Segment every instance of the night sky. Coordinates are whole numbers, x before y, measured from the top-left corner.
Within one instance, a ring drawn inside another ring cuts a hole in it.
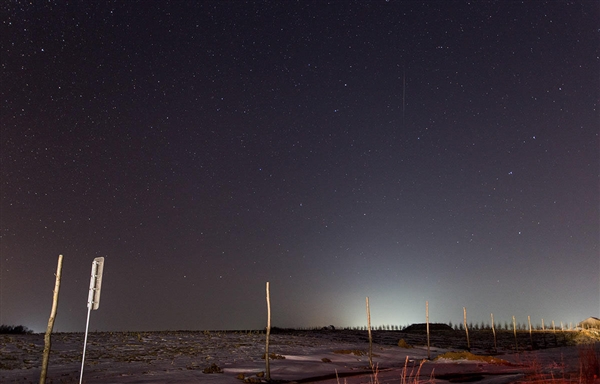
[[[279,327],[366,326],[365,297],[369,297],[373,325],[403,325],[425,321],[425,301],[429,301],[430,321],[460,323],[466,306],[470,322],[510,321],[570,323],[600,314],[600,138],[600,4],[596,1],[237,1],[110,1],[91,2],[5,1],[0,5],[1,103],[0,323],[44,331],[50,314],[58,255],[65,255],[55,331],[84,331],[90,271],[94,257],[106,257],[100,307],[91,317],[90,330],[262,329],[266,324],[265,282],[271,282],[272,324]]]

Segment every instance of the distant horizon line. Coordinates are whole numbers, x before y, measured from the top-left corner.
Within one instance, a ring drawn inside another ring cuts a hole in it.
[[[252,329],[248,328],[240,329],[173,329],[151,330],[90,330],[89,333],[198,333],[266,333],[266,327],[259,329]],[[289,327],[275,326],[271,326],[271,332],[284,331],[294,331],[298,332],[305,331],[368,331],[368,325],[358,326],[340,326],[328,325],[325,326]],[[584,327],[579,326],[585,319],[575,324],[548,324],[531,324],[531,332],[563,332],[584,330]],[[512,322],[504,321],[506,322],[495,322],[494,330],[499,331],[509,331],[526,332],[530,331],[529,325],[522,323],[517,323],[515,328]],[[419,325],[426,326],[426,322],[420,323],[412,323],[408,325],[377,325],[371,326],[371,331],[402,332],[412,326]],[[434,332],[447,331],[465,331],[464,323],[440,322],[430,322],[429,326],[443,325],[452,329],[433,329]],[[469,331],[491,331],[493,327],[488,323],[480,322],[478,323],[470,322],[466,325]],[[80,333],[84,334],[85,330],[79,331],[53,331],[52,334]],[[45,334],[46,331],[36,331],[24,326],[29,334]]]

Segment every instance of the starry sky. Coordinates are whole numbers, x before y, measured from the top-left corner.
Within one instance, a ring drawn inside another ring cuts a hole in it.
[[[235,1],[103,1],[99,2],[11,1],[0,4],[1,104],[0,323],[26,326],[44,332],[50,313],[58,254],[64,255],[56,331],[84,331],[91,262],[98,256],[106,257],[100,306],[91,316],[90,330],[262,329],[266,324],[265,282],[270,281],[273,325],[283,327],[366,326],[365,297],[369,297],[373,325],[423,323],[428,300],[431,321],[461,323],[464,306],[472,322],[504,321],[569,322],[600,315],[599,196],[600,5],[595,1]]]

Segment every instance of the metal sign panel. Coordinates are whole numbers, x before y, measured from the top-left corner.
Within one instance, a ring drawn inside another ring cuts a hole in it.
[[[99,306],[102,279],[104,263],[104,257],[98,257],[93,260],[92,267],[88,299],[88,308],[93,310],[97,310]]]

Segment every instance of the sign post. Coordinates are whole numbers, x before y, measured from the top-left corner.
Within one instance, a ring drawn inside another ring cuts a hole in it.
[[[86,327],[84,341],[80,379],[79,383],[82,383],[86,348],[91,309],[92,310],[97,310],[99,306],[102,279],[104,263],[104,257],[98,257],[93,260],[92,266],[87,306],[88,309]]]

